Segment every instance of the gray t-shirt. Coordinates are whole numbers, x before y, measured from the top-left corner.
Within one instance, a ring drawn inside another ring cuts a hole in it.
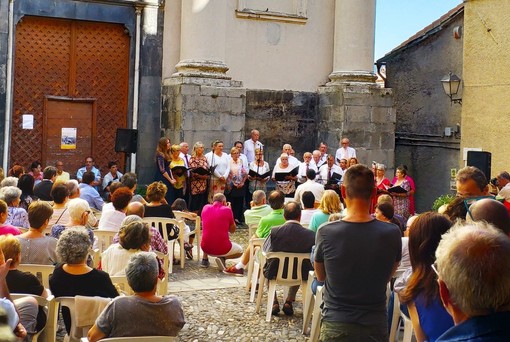
[[[370,326],[386,326],[386,289],[394,264],[401,260],[401,233],[396,225],[374,220],[369,222],[359,223],[337,221],[321,226],[316,235],[315,261],[324,263],[326,275],[322,314],[325,321],[360,324]]]
[[[156,303],[150,302],[135,295],[136,296],[119,297],[115,298],[103,311],[96,321],[96,326],[108,337],[158,336],[176,336],[185,324],[184,315],[180,301],[176,296],[164,296],[160,302]]]
[[[21,245],[21,264],[34,264],[53,265],[58,261],[56,251],[57,239],[53,237],[47,236],[42,237],[38,238],[27,238],[16,236],[19,241]]]

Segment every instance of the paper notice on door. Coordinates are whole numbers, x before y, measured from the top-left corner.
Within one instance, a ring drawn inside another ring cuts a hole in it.
[[[34,116],[31,114],[23,114],[22,117],[22,129],[32,130],[34,125]]]
[[[61,139],[61,149],[76,149],[77,128],[62,128]]]

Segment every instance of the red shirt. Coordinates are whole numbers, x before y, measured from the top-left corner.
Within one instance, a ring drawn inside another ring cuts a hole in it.
[[[201,216],[202,222],[202,232],[201,247],[204,252],[212,256],[228,254],[232,246],[229,237],[229,228],[231,224],[234,224],[234,219],[232,209],[219,202],[215,202],[204,206]]]

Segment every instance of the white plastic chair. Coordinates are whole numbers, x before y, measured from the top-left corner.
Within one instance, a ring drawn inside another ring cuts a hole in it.
[[[46,323],[44,327],[39,331],[31,336],[31,341],[35,342],[39,340],[44,341],[54,341],[55,335],[54,327],[55,323],[54,321],[55,317],[55,313],[54,312],[55,308],[54,303],[55,298],[53,296],[49,296],[46,298],[36,295],[29,294],[15,293],[10,294],[12,300],[23,298],[28,296],[36,299],[39,306],[43,307],[46,313],[47,317]]]
[[[396,339],[399,340],[398,336],[400,324],[401,320],[402,320],[404,327],[404,331],[403,342],[411,342],[414,331],[413,332],[412,321],[405,314],[401,312],[400,307],[400,303],[399,298],[397,293],[394,293],[393,312],[391,322],[389,341],[391,342],[395,342]]]
[[[110,278],[112,282],[119,290],[120,287],[120,292],[121,292],[126,295],[132,295],[135,293],[134,292],[129,285],[126,276],[110,276]]]
[[[143,221],[159,230],[164,240],[169,243],[169,252],[172,256],[172,265],[173,263],[173,254],[175,245],[173,241],[176,239],[168,241],[167,224],[174,225],[179,228],[179,234],[178,238],[180,246],[180,265],[183,270],[185,262],[184,241],[184,234],[185,224],[183,220],[173,219],[169,218],[151,217],[144,217]]]
[[[251,281],[253,272],[254,271],[255,257],[258,252],[264,243],[265,239],[263,238],[257,238],[255,239],[250,239],[249,241],[249,245],[250,253],[248,265],[247,276],[246,292],[250,292],[250,285],[254,283]],[[256,284],[258,277],[258,272],[256,272],[255,280],[255,284]]]
[[[315,276],[314,271],[309,271],[309,273],[306,287],[307,287],[306,294],[303,299],[303,325],[302,334],[304,335],[308,333],[308,326],[310,322],[312,315],[314,305],[315,301],[315,296],[311,290],[312,283]]]
[[[99,254],[105,251],[112,243],[113,245],[113,240],[117,232],[113,231],[103,230],[94,230],[93,232],[95,237],[97,238],[97,242],[98,242],[97,246],[99,250]]]
[[[159,295],[166,295],[168,291],[168,282],[169,276],[168,278],[169,264],[169,254],[164,254],[158,251],[154,251],[154,252],[158,258],[163,260],[163,268],[165,272],[165,277],[162,279],[158,279],[158,291],[157,291]]]
[[[309,341],[314,342],[318,341],[320,334],[320,324],[322,315],[321,312],[321,307],[323,300],[323,294],[324,286],[318,286],[316,291],[315,302],[313,308],[313,315]]]
[[[276,291],[276,285],[291,286],[301,285],[301,290],[303,294],[303,298],[306,297],[307,288],[306,287],[306,282],[303,281],[302,274],[302,265],[304,260],[310,260],[310,253],[297,253],[275,252],[262,252],[263,259],[262,257],[261,269],[263,269],[264,264],[271,259],[279,259],[279,264],[277,274],[275,279],[268,280],[267,308],[266,321],[270,323],[271,317],[272,305]],[[263,288],[265,281],[264,273],[260,271],[259,286],[259,290],[257,298],[256,312],[258,313],[260,310]],[[288,267],[286,276],[284,274],[284,266],[287,261]],[[297,275],[294,277],[294,272]]]
[[[258,223],[252,223],[254,224],[250,224],[248,225],[249,231],[249,238],[251,238],[255,233],[258,227]]]
[[[92,261],[92,263],[91,267],[96,268],[98,267],[101,255],[100,251],[97,247],[96,249],[92,249],[88,251],[90,252],[88,253]]]
[[[54,273],[55,266],[51,265],[28,264],[19,264],[17,269],[24,272],[28,272],[34,274],[39,280],[44,287],[48,289],[50,288],[49,283],[49,277]]]
[[[195,223],[195,230],[190,233],[195,234],[195,238],[197,245],[197,260],[202,260],[200,259],[201,253],[201,249],[200,245],[201,237],[201,220],[200,216],[196,215],[196,216],[191,213],[179,211],[173,211],[174,214],[176,218],[184,221],[185,219],[196,222]]]

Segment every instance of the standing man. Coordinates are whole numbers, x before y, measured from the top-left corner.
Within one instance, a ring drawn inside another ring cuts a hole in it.
[[[101,175],[99,169],[97,169],[94,165],[94,159],[90,156],[86,158],[85,165],[77,171],[77,178],[80,183],[82,182],[82,178],[84,173],[87,172],[93,172],[95,178],[91,185],[92,186],[96,188],[97,191],[99,184],[101,184]]]
[[[187,168],[189,168],[189,164],[191,157],[191,155],[189,155],[189,144],[186,142],[181,142],[180,145],[180,153],[179,155],[182,160],[184,160],[185,166]],[[187,203],[188,208],[190,207],[191,195],[191,181],[190,172],[188,169],[187,173],[185,191],[185,199]]]
[[[287,154],[288,158],[289,164],[294,167],[299,166],[300,162],[298,159],[291,154],[293,149],[292,150],[292,146],[289,144],[284,144],[282,148],[282,153],[283,153]],[[276,162],[276,164],[279,164],[281,161],[280,157],[279,157]]]
[[[328,153],[327,152],[328,148],[326,143],[324,142],[320,142],[319,146],[320,158],[318,164],[317,162],[317,166],[318,168],[327,162],[327,157]]]
[[[386,308],[386,293],[387,285],[398,266],[401,258],[401,232],[395,225],[375,220],[370,214],[371,199],[375,194],[374,173],[364,165],[354,165],[346,171],[341,191],[348,208],[347,214],[342,220],[325,224],[317,231],[314,268],[318,281],[325,281],[320,340],[325,341],[340,340],[341,335],[349,340],[369,341],[388,341],[388,334]]]
[[[345,137],[341,139],[340,143],[340,147],[336,152],[335,158],[338,160],[344,159],[348,160],[351,158],[356,158],[356,153],[355,149],[349,146],[350,142],[349,139]]]
[[[258,130],[254,129],[251,132],[251,138],[245,141],[244,144],[244,149],[243,154],[247,157],[248,163],[255,161],[255,149],[263,149],[263,145],[259,140],[260,134]]]
[[[52,201],[53,199],[51,195],[51,191],[56,177],[57,169],[52,166],[47,166],[43,171],[43,179],[41,182],[34,186],[34,195],[38,197],[41,200],[48,201]]]
[[[484,173],[479,169],[473,166],[467,166],[458,170],[456,177],[456,182],[457,196],[466,197],[474,197],[489,196],[489,189],[487,179]]]
[[[343,177],[340,179],[336,178],[342,175],[342,172],[339,166],[334,163],[334,158],[332,155],[328,155],[326,164],[322,166],[319,170],[319,178],[320,182],[324,185],[325,189],[332,189],[340,195],[340,184]]]
[[[61,161],[57,161],[55,164],[55,166],[57,170],[56,178],[55,182],[65,182],[69,181],[70,177],[69,173],[63,170],[64,166],[63,162]]]
[[[308,152],[305,152],[303,156],[303,162],[299,164],[298,179],[298,183],[301,184],[305,183],[307,180],[307,172],[309,169],[313,169],[317,174],[318,170],[318,169],[312,158],[312,153]]]
[[[341,170],[341,175],[343,176],[348,167],[348,163],[347,159],[342,158],[341,160],[340,158],[339,166]]]

